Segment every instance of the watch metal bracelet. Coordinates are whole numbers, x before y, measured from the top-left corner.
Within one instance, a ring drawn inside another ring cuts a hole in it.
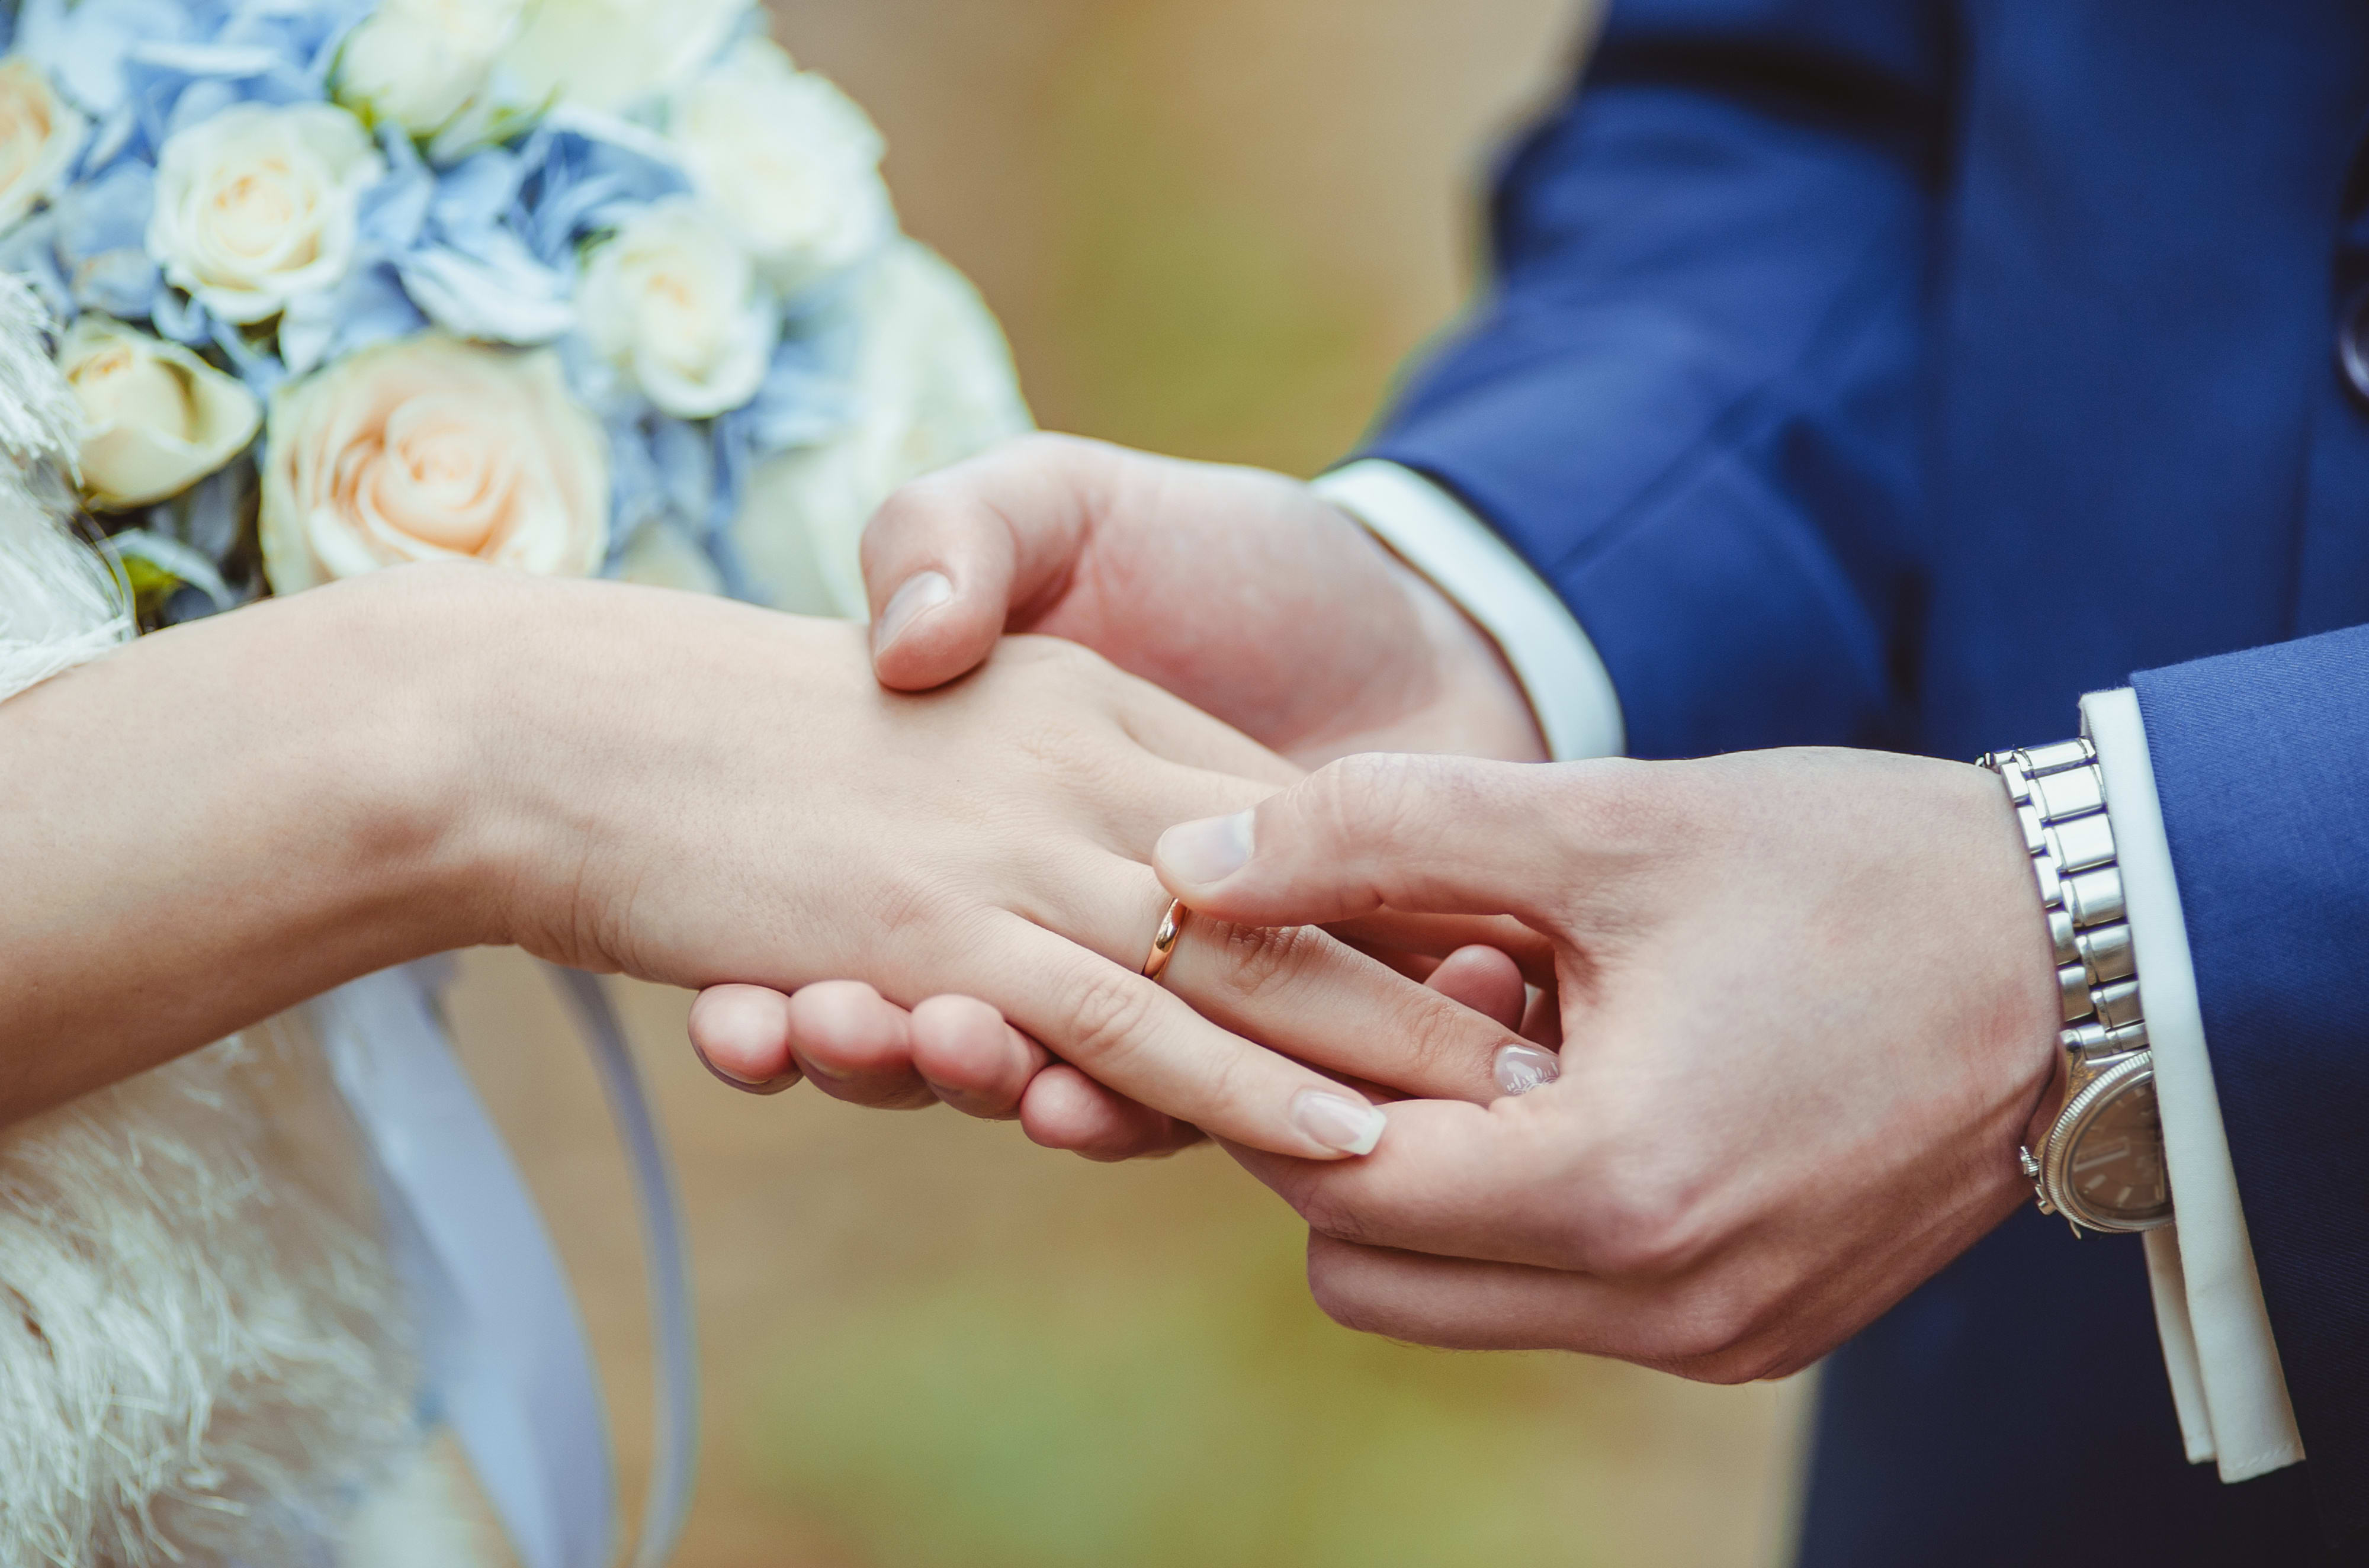
[[[2123,1096],[2146,1095],[2141,1120],[2152,1117],[2152,1067],[2119,867],[2095,749],[2086,738],[1986,755],[1978,763],[2001,778],[2022,831],[2054,949],[2067,1078],[2066,1100],[2036,1157],[2029,1148],[2018,1151],[2043,1212],[2063,1213],[2077,1230],[2131,1230],[2149,1229],[2169,1218],[2168,1191],[2159,1215],[2146,1204],[2130,1210],[2093,1205],[2074,1189],[2077,1171],[2098,1163],[2079,1157],[2079,1148],[2105,1108]]]

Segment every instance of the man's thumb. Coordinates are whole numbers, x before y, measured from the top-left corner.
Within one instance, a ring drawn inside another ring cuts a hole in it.
[[[876,677],[895,690],[923,691],[955,680],[978,664],[991,651],[1006,623],[1012,585],[1012,554],[1008,534],[1000,522],[900,493],[885,504],[867,529],[863,554],[873,613],[871,644]]]
[[[990,654],[1016,607],[1055,589],[1072,569],[1085,532],[1092,465],[1105,457],[1093,444],[1040,434],[1021,438],[898,489],[876,511],[866,528],[860,551],[874,622],[873,654],[876,678],[893,690],[921,691],[950,681],[974,668]]]
[[[1181,824],[1162,835],[1153,862],[1164,884],[1194,910],[1230,921],[1260,925],[1318,923],[1355,918],[1385,907],[1406,913],[1528,914],[1551,896],[1558,855],[1541,839],[1552,817],[1545,800],[1562,769],[1445,757],[1374,754],[1341,759],[1248,811]]]

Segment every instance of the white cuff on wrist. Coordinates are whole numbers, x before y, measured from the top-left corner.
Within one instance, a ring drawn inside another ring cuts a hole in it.
[[[1625,740],[1619,700],[1599,655],[1560,598],[1494,532],[1447,491],[1409,469],[1379,459],[1353,462],[1313,481],[1316,492],[1356,519],[1493,636],[1522,685],[1554,761],[1620,754]]]
[[[2147,1233],[2146,1249],[2159,1334],[2189,1459],[2215,1461],[2225,1482],[2245,1480],[2299,1461],[2305,1458],[2260,1287],[2215,1093],[2180,896],[2136,693],[2126,688],[2088,694],[2082,702],[2083,727],[2097,750],[2120,868],[2152,1054],[2177,1223]]]

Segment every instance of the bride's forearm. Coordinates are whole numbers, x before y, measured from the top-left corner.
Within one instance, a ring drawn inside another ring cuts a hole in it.
[[[1243,1035],[1429,1093],[1486,1094],[1498,1028],[1314,933],[1264,944],[1196,931],[1160,985],[1138,972],[1168,897],[1141,855],[1173,822],[1238,810],[1271,791],[1279,762],[1249,739],[1070,645],[1036,637],[1004,643],[977,673],[924,696],[883,692],[871,676],[863,630],[628,584],[559,582],[487,569],[403,567],[161,634],[0,705],[0,1123],[124,1076],[372,969],[458,944],[514,942],[555,961],[692,987],[738,980],[788,992],[832,976],[863,979],[891,1001],[972,995],[1069,1062],[1149,1106],[1245,1145],[1314,1159],[1370,1149],[1383,1117],[1319,1070],[1252,1046]]]
[[[166,631],[0,704],[0,1124],[195,1048],[358,974],[492,935],[490,913],[470,841],[467,704],[439,683],[450,658],[420,612],[452,600],[434,585],[363,580]]]

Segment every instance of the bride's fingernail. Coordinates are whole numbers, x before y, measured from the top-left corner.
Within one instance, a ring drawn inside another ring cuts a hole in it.
[[[1353,1155],[1368,1154],[1376,1147],[1388,1123],[1381,1109],[1332,1093],[1309,1089],[1297,1094],[1291,1107],[1291,1120],[1301,1132],[1322,1146]]]
[[[745,1093],[763,1095],[776,1093],[795,1085],[803,1074],[795,1067],[769,1080],[751,1079],[721,1067],[694,1046],[693,1056],[710,1074],[725,1084]]]
[[[873,646],[876,656],[894,644],[918,618],[953,599],[955,589],[949,578],[941,572],[931,570],[919,573],[907,579],[889,599],[874,628]]]
[[[1156,863],[1180,882],[1206,886],[1225,879],[1247,863],[1253,852],[1253,812],[1246,810],[1232,815],[1193,821],[1174,826],[1162,834],[1155,848]]]
[[[1500,1048],[1494,1057],[1494,1068],[1495,1082],[1504,1093],[1510,1096],[1522,1095],[1559,1078],[1561,1068],[1559,1056],[1551,1052],[1529,1046],[1510,1044]]]

